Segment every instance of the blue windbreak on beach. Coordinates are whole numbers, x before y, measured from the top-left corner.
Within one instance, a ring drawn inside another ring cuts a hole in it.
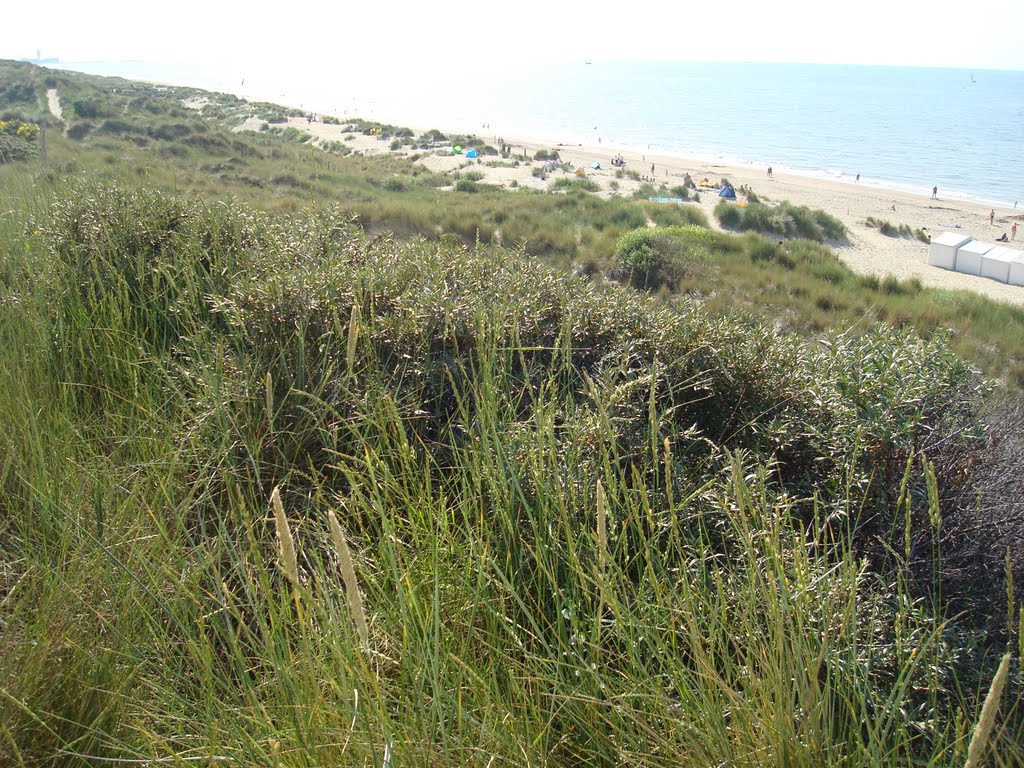
[[[524,63],[508,70],[410,71],[398,75],[368,70],[308,71],[292,62],[258,71],[237,64],[232,72],[194,64],[104,62],[66,65],[69,69],[193,85],[242,93],[322,112],[348,114],[405,125],[474,132],[486,136],[525,136],[569,144],[584,143],[695,157],[708,163],[770,165],[778,172],[852,180],[860,173],[860,183],[926,194],[936,185],[941,196],[1012,205],[1024,201],[1024,72],[896,67],[788,64],[598,61],[550,64]]]

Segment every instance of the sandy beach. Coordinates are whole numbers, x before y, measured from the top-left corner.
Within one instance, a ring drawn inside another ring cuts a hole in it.
[[[512,167],[511,160],[491,156],[469,159],[461,155],[432,153],[406,148],[392,152],[389,140],[346,132],[345,116],[340,126],[291,117],[289,125],[312,134],[316,141],[343,141],[354,151],[368,155],[383,154],[419,155],[417,162],[438,173],[473,170],[482,174],[484,183],[542,189],[566,172],[556,169],[544,181],[533,175],[533,169],[544,164],[531,158],[540,150],[557,151],[561,160],[575,168],[583,165],[586,177],[601,186],[600,195],[629,195],[647,180],[670,187],[681,185],[687,172],[696,183],[705,178],[715,183],[726,177],[736,188],[747,187],[764,201],[790,203],[824,210],[842,221],[849,230],[848,243],[830,244],[838,256],[856,272],[903,279],[916,277],[928,287],[971,290],[997,300],[1024,305],[1024,287],[1006,285],[990,279],[955,273],[927,264],[928,246],[916,238],[887,236],[866,224],[868,217],[923,230],[933,236],[949,231],[991,243],[1017,223],[1019,232],[1007,245],[1024,253],[1024,209],[995,208],[963,201],[944,199],[940,188],[937,199],[862,185],[773,172],[769,178],[767,169],[718,165],[691,158],[644,154],[611,145],[578,145],[505,135],[501,136],[512,148],[512,159],[520,159],[519,167]],[[712,212],[719,199],[717,191],[701,192],[699,205],[713,226],[718,226]],[[627,173],[617,178],[611,159],[621,154]],[[477,135],[491,145],[498,145],[493,126],[487,132],[477,131]],[[238,129],[260,130],[260,121],[253,117]],[[630,178],[630,170],[640,174],[641,180]],[[413,129],[419,136],[428,129]],[[464,134],[468,131],[452,130],[452,134]]]

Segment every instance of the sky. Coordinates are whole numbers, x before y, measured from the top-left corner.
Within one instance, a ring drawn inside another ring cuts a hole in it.
[[[525,58],[557,60],[607,60],[756,61],[895,65],[1024,70],[1024,3],[1020,0],[977,0],[967,3],[944,0],[773,0],[710,0],[693,4],[678,0],[644,0],[623,5],[580,0],[521,0],[515,3],[432,4],[402,0],[357,3],[317,0],[271,4],[243,3],[232,0],[177,0],[173,3],[151,3],[134,0],[50,0],[42,6],[24,2],[6,3],[0,28],[0,58],[58,57],[62,62],[129,59],[222,61],[244,66],[337,68],[351,71],[365,68],[456,79],[465,69],[502,68]]]

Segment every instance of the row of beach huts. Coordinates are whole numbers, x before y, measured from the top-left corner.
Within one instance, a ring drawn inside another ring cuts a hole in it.
[[[994,243],[983,242],[961,234],[946,232],[932,239],[929,248],[928,264],[965,274],[985,277],[1013,285],[1024,286],[1024,251],[1017,250]]]

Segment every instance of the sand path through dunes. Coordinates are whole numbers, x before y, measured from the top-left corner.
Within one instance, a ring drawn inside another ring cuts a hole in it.
[[[58,92],[57,89],[49,89],[46,93],[50,112],[59,119],[63,119],[63,115]]]

